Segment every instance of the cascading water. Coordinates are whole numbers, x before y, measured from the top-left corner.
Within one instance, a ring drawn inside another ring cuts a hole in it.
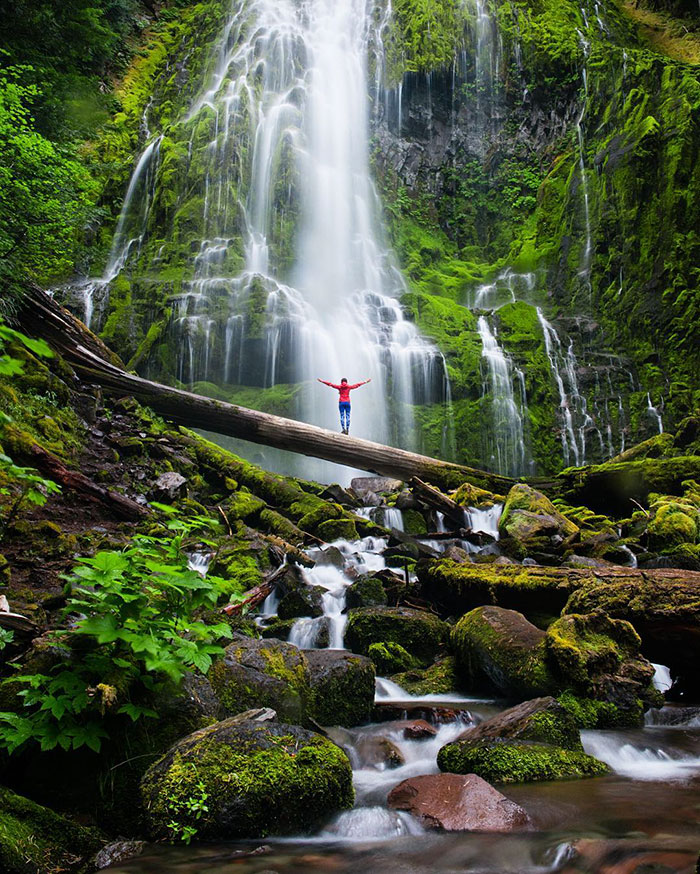
[[[297,417],[337,430],[335,399],[313,381],[317,377],[356,380],[372,378],[353,411],[352,431],[370,439],[419,449],[412,404],[449,403],[449,385],[443,356],[404,317],[399,301],[406,288],[382,235],[378,199],[369,174],[368,45],[377,43],[372,8],[365,0],[236,0],[214,51],[214,68],[201,92],[175,129],[190,153],[182,186],[202,195],[190,201],[186,221],[202,233],[194,256],[182,249],[178,269],[187,261],[180,293],[175,295],[171,328],[177,379],[189,384],[201,381],[271,387],[279,384],[308,383],[297,396]],[[158,164],[160,135],[149,142],[132,176],[102,284],[106,286],[123,269],[157,267],[163,245],[142,251]],[[184,219],[182,209],[168,227],[158,227],[158,237],[179,245]],[[173,212],[159,207],[159,221]]]
[[[489,398],[492,408],[493,429],[489,429],[489,449],[491,456],[491,466],[500,473],[513,475],[517,475],[526,468],[527,459],[524,436],[524,419],[527,414],[527,407],[523,374],[507,359],[487,321],[485,315],[478,318],[478,331],[482,341],[482,356],[487,366],[484,387],[484,396]],[[516,391],[519,396],[516,401]]]
[[[584,249],[582,254],[579,275],[586,290],[590,293],[591,288],[590,284],[593,244],[591,227],[588,183],[585,160],[585,143],[583,126],[588,100],[588,57],[590,45],[579,30],[579,38],[584,56],[584,64],[582,68],[583,100],[581,110],[576,122],[579,157],[579,169],[584,211],[585,235]]]

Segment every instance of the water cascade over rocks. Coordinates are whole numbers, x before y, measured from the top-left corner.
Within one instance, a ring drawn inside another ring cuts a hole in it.
[[[180,294],[175,297],[170,341],[176,356],[174,377],[187,384],[201,382],[269,387],[309,382],[320,376],[337,382],[345,374],[351,382],[372,378],[353,410],[352,430],[371,440],[420,449],[413,417],[413,403],[449,403],[449,384],[443,357],[404,316],[399,300],[406,288],[381,231],[378,200],[369,173],[368,47],[376,27],[367,0],[281,0],[236,0],[211,55],[216,60],[201,91],[179,124],[188,133],[191,154],[206,129],[211,141],[190,161],[184,183],[202,191],[187,220],[202,232],[196,253],[182,255],[189,262]],[[131,178],[105,275],[84,294],[86,321],[92,321],[94,288],[104,289],[121,271],[146,270],[148,256],[156,264],[165,245],[144,251],[144,238],[157,230],[147,224],[158,167],[159,135],[148,142]],[[337,415],[331,394],[314,382],[298,394],[296,417],[337,430]],[[182,233],[180,224],[156,228],[166,242]]]

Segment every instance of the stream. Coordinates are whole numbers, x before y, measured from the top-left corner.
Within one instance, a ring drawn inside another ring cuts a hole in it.
[[[528,812],[533,828],[516,834],[446,833],[425,830],[411,815],[387,808],[386,794],[405,778],[438,772],[436,757],[441,746],[457,738],[465,729],[493,716],[513,703],[455,694],[412,696],[389,678],[376,678],[375,715],[380,721],[354,728],[330,727],[329,736],[346,750],[352,763],[356,796],[354,808],[332,817],[315,835],[281,839],[263,841],[184,846],[150,845],[143,855],[109,870],[147,874],[231,874],[295,874],[299,872],[370,872],[398,874],[477,872],[481,874],[605,872],[609,874],[669,874],[695,871],[700,817],[700,708],[670,704],[648,713],[643,729],[581,732],[584,749],[611,766],[612,774],[598,779],[512,785],[499,788]],[[369,537],[357,542],[337,541],[328,547],[307,550],[317,565],[304,571],[305,583],[324,587],[323,617],[297,619],[289,641],[310,649],[324,623],[329,627],[330,648],[342,648],[346,617],[344,612],[346,589],[361,573],[385,569],[386,539]],[[465,510],[472,527],[496,539],[500,506],[487,511]],[[418,718],[430,721],[437,733],[425,739],[406,739],[403,721]],[[360,514],[403,528],[400,511],[387,508],[365,508]],[[480,548],[467,541],[422,539],[438,551],[457,544],[473,553]],[[378,750],[387,740],[398,751],[400,764],[393,768]],[[263,605],[258,622],[265,624],[275,614],[277,599],[273,593]],[[670,685],[667,668],[657,665],[656,685],[663,689]]]

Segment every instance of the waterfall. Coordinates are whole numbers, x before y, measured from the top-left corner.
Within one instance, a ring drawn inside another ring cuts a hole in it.
[[[482,358],[486,361],[487,371],[483,386],[484,395],[490,399],[492,412],[492,426],[488,433],[488,442],[492,465],[498,473],[517,475],[526,467],[526,454],[523,422],[527,412],[523,374],[506,357],[489,325],[485,315],[478,318],[478,331],[482,341]],[[515,380],[520,397],[516,402],[514,386]]]
[[[405,318],[399,301],[406,288],[382,233],[378,198],[369,175],[368,46],[377,44],[378,25],[368,0],[235,0],[213,52],[208,81],[178,123],[168,130],[170,156],[175,140],[184,175],[178,190],[192,197],[180,212],[159,208],[159,253],[145,248],[162,134],[150,140],[134,171],[114,237],[108,268],[100,282],[107,285],[124,267],[146,269],[160,263],[162,249],[185,277],[174,294],[170,341],[177,357],[174,375],[185,384],[201,381],[270,387],[280,384],[307,383],[299,394],[297,418],[337,430],[337,399],[314,378],[355,381],[371,378],[354,405],[351,431],[369,439],[419,449],[412,405],[439,402],[449,406],[447,371],[442,354]]]
[[[663,424],[661,415],[656,407],[652,403],[649,391],[647,394],[647,412],[650,417],[654,419],[658,428],[659,435],[663,433]]]

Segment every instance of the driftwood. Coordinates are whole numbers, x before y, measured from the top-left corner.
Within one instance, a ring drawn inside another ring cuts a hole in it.
[[[290,561],[310,568],[315,566],[315,561],[311,558],[299,548],[288,542],[276,535],[268,534],[260,535],[260,536],[287,557]]]
[[[96,483],[80,472],[69,468],[56,456],[48,452],[36,443],[32,444],[24,449],[22,453],[31,463],[36,468],[58,483],[92,502],[98,502],[106,506],[116,517],[129,521],[137,521],[149,515],[150,510],[119,493],[108,489]]]
[[[442,488],[453,488],[466,481],[498,493],[506,493],[515,481],[506,477],[323,429],[315,426],[204,397],[147,380],[127,372],[115,356],[75,317],[38,288],[34,287],[27,290],[18,319],[26,333],[44,338],[67,360],[86,381],[95,383],[112,393],[135,396],[170,421],[321,459],[405,481],[418,477]]]
[[[465,528],[465,514],[462,507],[441,492],[424,482],[419,477],[413,477],[409,483],[412,493],[421,501],[429,506],[433,509],[440,512],[454,523],[460,528]]]
[[[240,613],[244,608],[253,609],[263,602],[272,592],[276,585],[277,580],[284,575],[289,567],[283,563],[269,578],[259,585],[244,593],[243,599],[239,602],[235,604],[229,604],[222,608],[221,612],[227,615],[235,615]]]

